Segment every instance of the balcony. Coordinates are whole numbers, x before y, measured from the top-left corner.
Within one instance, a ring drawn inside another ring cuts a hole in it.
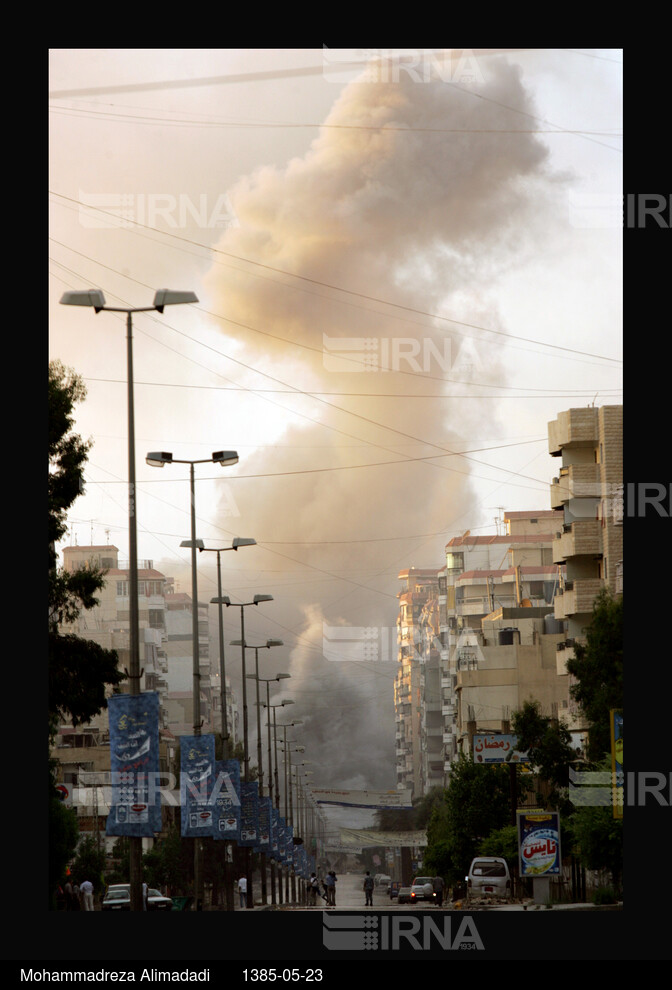
[[[576,520],[569,525],[564,525],[561,532],[557,533],[552,545],[553,563],[561,563],[573,557],[584,555],[598,556],[602,554],[602,545],[600,525],[596,519],[587,519],[583,520]]]
[[[587,579],[575,580],[566,584],[562,595],[556,595],[554,602],[554,613],[556,619],[570,618],[575,615],[590,613],[595,599],[604,585],[604,580],[597,578],[595,579]]]
[[[599,498],[601,494],[600,488],[599,467],[595,462],[591,464],[572,464],[561,469],[558,476],[552,480],[550,497],[552,509],[558,509],[565,505],[571,498]]]

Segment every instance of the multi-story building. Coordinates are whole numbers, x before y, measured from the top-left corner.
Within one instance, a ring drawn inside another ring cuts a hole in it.
[[[426,639],[426,605],[438,599],[438,575],[436,569],[412,568],[400,571],[398,577],[403,583],[402,590],[398,593],[399,609],[397,620],[397,653],[398,667],[394,688],[395,718],[395,746],[397,773],[397,789],[411,790],[416,798],[423,793],[423,722],[424,705],[423,692],[432,682],[423,675],[424,660],[427,653]]]
[[[621,405],[568,409],[548,424],[549,451],[552,456],[561,458],[560,468],[551,485],[551,505],[558,521],[554,528],[553,560],[566,568],[566,576],[554,599],[556,618],[565,624],[566,635],[557,652],[557,669],[560,676],[566,674],[566,664],[577,640],[581,640],[590,621],[595,598],[604,587],[616,594],[622,593],[623,569],[622,493],[623,485],[623,409]],[[568,726],[574,730],[583,730],[580,713],[570,698]]]
[[[512,690],[490,696],[490,700],[479,706],[476,700],[477,688],[496,677],[497,658],[483,653],[485,642],[483,623],[486,618],[505,613],[511,621],[511,631],[515,626],[513,610],[525,610],[522,614],[529,619],[536,610],[552,613],[553,594],[560,582],[559,568],[552,560],[553,522],[556,516],[551,509],[504,513],[505,534],[474,536],[469,532],[448,542],[446,549],[446,565],[440,573],[439,616],[440,686],[443,724],[444,784],[452,763],[467,744],[468,732],[473,728],[474,714],[478,710],[486,732],[493,724],[501,725],[519,705],[519,694]],[[508,647],[511,633],[507,628],[500,644]],[[477,673],[487,667],[491,672],[484,681]],[[504,680],[518,679],[518,672],[512,675],[509,669]],[[497,642],[487,641],[490,647],[500,647],[498,631]],[[502,659],[506,667],[511,667],[511,658]],[[523,676],[520,691],[526,693]]]

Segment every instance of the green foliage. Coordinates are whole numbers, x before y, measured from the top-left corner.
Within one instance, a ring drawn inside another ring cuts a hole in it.
[[[518,746],[520,750],[528,753],[530,763],[540,779],[550,785],[550,792],[543,798],[539,798],[546,804],[565,812],[570,810],[566,797],[566,789],[569,785],[569,765],[575,760],[576,755],[571,744],[571,735],[566,727],[553,718],[542,715],[540,703],[534,701],[526,701],[522,709],[514,714],[512,720],[513,732],[518,736]],[[523,774],[519,780],[524,781]]]
[[[479,855],[505,858],[511,870],[516,870],[518,862],[518,840],[517,827],[513,825],[508,825],[492,832],[481,842],[477,851]]]
[[[613,817],[613,809],[609,806],[587,806],[578,808],[574,811],[568,823],[568,827],[575,853],[585,868],[598,871],[605,870],[610,874],[614,889],[620,889],[623,872],[623,819]],[[605,761],[597,766],[604,774],[611,771],[610,762]]]
[[[94,886],[94,896],[100,896],[104,893],[105,881],[104,877],[106,862],[106,856],[103,848],[99,848],[95,838],[88,836],[83,839],[78,847],[75,859],[71,867],[72,876],[79,884],[88,879]]]
[[[65,806],[56,791],[53,780],[53,766],[50,765],[48,807],[49,832],[48,837],[49,844],[48,855],[48,877],[51,909],[55,909],[55,893],[57,888],[65,883],[67,866],[74,854],[78,842],[79,831],[76,814],[72,809]]]
[[[143,877],[148,886],[159,889],[169,889],[173,894],[186,893],[190,887],[193,871],[193,842],[182,838],[178,827],[172,826],[164,837],[157,841],[153,848],[143,856]],[[208,854],[205,859],[206,880],[212,881],[211,860],[213,856],[218,860],[224,855],[225,842],[208,842]]]
[[[451,885],[462,881],[483,839],[493,831],[502,828],[510,822],[511,810],[509,768],[505,767],[475,764],[464,753],[453,766],[448,787],[444,793],[444,802],[435,808],[428,826],[428,845],[424,862],[443,876]]]
[[[586,630],[586,643],[575,643],[574,657],[567,661],[567,670],[577,682],[570,688],[571,695],[579,705],[589,725],[588,759],[599,760],[610,751],[611,745],[609,712],[613,709],[623,710],[623,596],[614,598],[606,588],[595,600],[590,624]]]
[[[59,721],[70,718],[74,726],[87,722],[105,707],[105,687],[118,685],[124,677],[117,667],[117,654],[72,634],[61,635],[59,627],[65,623],[74,623],[82,610],[88,610],[97,604],[96,594],[104,584],[104,572],[94,568],[84,568],[73,573],[57,569],[55,543],[65,534],[67,512],[82,490],[84,468],[91,445],[72,433],[74,404],[85,397],[85,390],[80,377],[57,361],[50,363],[48,389],[49,416],[48,429],[49,459],[48,491],[49,627],[48,631],[49,697],[49,734],[52,739]]]
[[[49,522],[48,526],[49,570],[55,567],[55,544],[65,533],[67,511],[82,490],[84,468],[91,445],[71,432],[74,420],[73,411],[75,404],[85,398],[86,392],[82,379],[58,360],[49,363],[48,392],[48,448],[50,469],[48,479]]]

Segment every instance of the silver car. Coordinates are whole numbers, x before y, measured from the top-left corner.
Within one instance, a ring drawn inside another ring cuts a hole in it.
[[[506,899],[511,899],[511,879],[507,862],[504,858],[482,856],[474,859],[471,864],[467,878],[467,898],[478,897],[496,897]]]
[[[413,879],[411,887],[411,903],[415,903],[421,901],[434,901],[433,884],[433,878],[420,876]]]

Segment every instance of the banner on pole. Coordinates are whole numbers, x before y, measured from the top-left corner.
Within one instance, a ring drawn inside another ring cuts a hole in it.
[[[186,837],[200,838],[211,837],[216,834],[214,808],[212,797],[215,780],[215,737],[211,734],[196,736],[180,736],[181,758],[181,836]]]
[[[257,846],[259,829],[258,812],[258,781],[241,783],[241,821],[239,846]]]
[[[241,788],[239,760],[230,760],[215,761],[216,777],[214,795],[215,839],[238,842],[240,837],[241,802],[240,798]]]
[[[162,822],[159,781],[159,700],[157,692],[146,692],[138,695],[114,694],[108,700],[111,772],[111,804],[106,826],[106,834],[119,836],[152,837],[161,830]]]

